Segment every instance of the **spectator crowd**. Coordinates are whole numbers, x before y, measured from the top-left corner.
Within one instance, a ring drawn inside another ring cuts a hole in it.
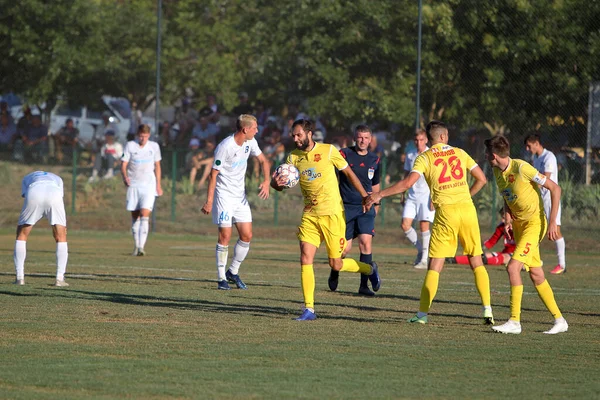
[[[353,145],[352,126],[347,126],[345,130],[337,130],[329,126],[325,116],[308,116],[298,104],[287,104],[281,112],[276,112],[265,102],[259,99],[251,100],[247,92],[239,92],[238,104],[229,111],[224,110],[214,94],[198,99],[190,89],[175,103],[173,116],[157,125],[157,132],[152,139],[158,142],[165,155],[178,152],[176,169],[179,177],[186,176],[195,191],[205,186],[212,166],[214,149],[223,138],[233,133],[235,119],[241,114],[251,114],[257,118],[259,132],[256,137],[273,171],[276,166],[284,161],[287,153],[295,147],[290,134],[290,128],[294,121],[301,118],[308,118],[315,121],[316,131],[312,137],[317,141],[330,143],[339,149]],[[109,111],[103,112],[101,123],[95,126],[91,139],[85,142],[81,140],[79,131],[72,118],[67,119],[64,126],[52,133],[44,123],[39,110],[24,105],[21,117],[15,121],[6,102],[0,100],[0,159],[29,163],[46,164],[50,162],[66,165],[72,163],[74,152],[78,152],[79,158],[89,169],[89,182],[113,178],[117,170],[126,140],[133,140],[136,130],[142,119],[142,114],[136,102],[131,103],[130,126],[128,132],[120,132]],[[412,129],[388,124],[370,123],[374,135],[369,149],[386,159],[386,176],[382,178],[386,184],[402,176],[405,156],[413,148]],[[482,138],[487,136],[478,131],[467,131],[458,136],[456,145],[465,147],[480,165],[484,165]],[[163,159],[165,173],[172,172],[172,158],[167,156]],[[255,164],[248,169],[250,175],[257,177],[259,173],[259,165]],[[564,167],[572,170],[574,162],[573,157],[564,159]]]

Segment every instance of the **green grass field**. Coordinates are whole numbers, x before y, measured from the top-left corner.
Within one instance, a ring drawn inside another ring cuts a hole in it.
[[[25,286],[15,286],[12,259],[13,229],[0,229],[0,253],[2,257],[0,335],[3,356],[0,365],[0,398],[22,399],[139,398],[147,399],[224,398],[599,398],[600,394],[600,328],[598,248],[585,243],[596,243],[599,231],[581,230],[568,241],[569,274],[548,277],[570,327],[569,332],[553,336],[541,334],[552,325],[552,316],[546,311],[529,280],[525,283],[521,335],[502,335],[481,324],[479,299],[468,267],[446,266],[427,326],[406,323],[417,309],[424,272],[412,269],[413,251],[404,242],[395,245],[387,234],[375,248],[384,284],[375,299],[356,296],[359,276],[343,273],[337,293],[327,290],[328,269],[323,248],[318,252],[316,305],[318,321],[296,322],[303,304],[299,278],[298,247],[291,228],[275,230],[257,229],[248,258],[240,271],[250,290],[216,291],[214,259],[215,235],[150,235],[146,257],[131,257],[131,239],[128,233],[69,231],[68,289],[51,287],[55,270],[54,243],[46,222],[37,225],[29,239]],[[508,319],[509,285],[502,267],[489,267],[495,316],[498,323]],[[544,243],[544,252],[552,264],[552,244]]]

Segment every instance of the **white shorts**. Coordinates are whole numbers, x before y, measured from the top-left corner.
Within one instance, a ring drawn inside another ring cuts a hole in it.
[[[147,187],[128,187],[127,192],[126,207],[127,211],[135,211],[143,209],[153,210],[153,208],[156,196],[156,191],[154,187],[149,188]]]
[[[62,195],[63,195],[62,189],[53,184],[37,184],[29,188],[25,196],[24,204],[19,218],[18,225],[35,225],[41,218],[46,217],[52,226],[57,225],[66,226],[66,214]]]
[[[212,211],[213,223],[221,227],[231,227],[233,223],[244,222],[252,222],[252,216],[250,206],[245,196],[243,199],[234,201],[216,196],[213,205]]]
[[[548,191],[548,195],[543,195],[542,197],[544,208],[545,214],[547,218],[548,222],[550,222],[549,219],[551,208],[551,200],[549,192]],[[559,203],[558,211],[556,219],[556,223],[559,227],[561,224],[561,204]]]
[[[405,202],[402,219],[407,218],[419,221],[424,221],[433,222],[435,215],[435,211],[430,210],[429,205],[430,200],[429,195],[425,196],[421,196],[416,198],[407,198]]]

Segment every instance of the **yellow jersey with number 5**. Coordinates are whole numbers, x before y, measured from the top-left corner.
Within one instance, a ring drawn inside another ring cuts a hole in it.
[[[412,170],[418,173],[424,177],[430,189],[431,200],[435,208],[447,205],[467,204],[472,202],[467,179],[467,174],[478,165],[464,150],[443,143],[439,143],[432,146],[429,150],[425,151],[418,156]]]
[[[519,159],[510,159],[507,168],[503,171],[497,168],[493,169],[495,179],[502,197],[510,209],[513,219],[520,221],[527,221],[532,222],[539,221],[541,224],[544,217],[544,208],[539,186],[545,183],[547,177],[542,174],[527,162]]]

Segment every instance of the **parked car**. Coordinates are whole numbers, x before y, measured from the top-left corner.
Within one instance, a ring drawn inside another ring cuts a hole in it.
[[[0,95],[0,101],[5,101],[7,104],[14,121],[18,121],[23,115],[23,107],[26,103],[23,98],[13,93],[8,93]],[[44,102],[39,105],[35,105],[29,104],[30,109],[34,113],[42,114],[43,110],[44,110],[46,105]]]
[[[63,102],[59,102],[51,112],[49,128],[50,133],[54,134],[65,125],[67,119],[71,118],[74,122],[74,126],[79,129],[79,140],[84,146],[90,142],[96,127],[102,123],[102,114],[107,111],[111,114],[110,121],[118,127],[119,131],[117,140],[122,143],[126,143],[126,139],[130,126],[130,119],[131,107],[129,102],[126,98],[115,97],[104,95],[101,99],[100,105],[96,106],[82,106],[74,108]],[[154,118],[143,117],[141,122],[150,125],[152,133],[156,132],[156,124]]]

